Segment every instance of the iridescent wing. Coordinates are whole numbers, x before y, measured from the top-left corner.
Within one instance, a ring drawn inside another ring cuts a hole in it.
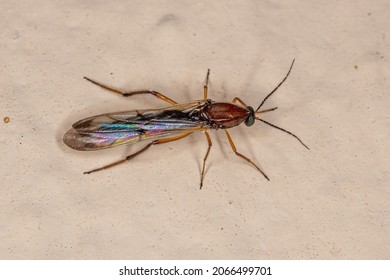
[[[74,124],[70,130],[66,132],[63,139],[66,145],[74,149],[79,150],[86,151],[103,149],[124,144],[134,143],[140,141],[162,138],[181,133],[202,130],[210,128],[209,124],[199,121],[196,117],[197,113],[205,106],[206,100],[200,100],[182,104],[154,109],[136,110],[104,114],[87,118],[79,121]]]

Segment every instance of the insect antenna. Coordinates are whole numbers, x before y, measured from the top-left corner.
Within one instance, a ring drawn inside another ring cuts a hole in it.
[[[256,110],[255,112],[259,112],[258,111],[269,97],[283,84],[289,75],[291,71],[295,61],[295,60],[294,58],[287,74],[281,82],[277,85],[275,89],[270,92],[263,100]]]
[[[309,150],[310,150],[308,146],[303,143],[296,135],[286,130],[271,123],[262,119],[256,117],[255,119],[261,121],[266,124],[272,127],[280,130],[292,136],[298,140],[303,146]]]

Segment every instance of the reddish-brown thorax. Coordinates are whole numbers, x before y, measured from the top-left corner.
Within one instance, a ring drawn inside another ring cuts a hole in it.
[[[212,103],[204,109],[204,113],[209,120],[221,128],[230,128],[238,125],[245,121],[251,113],[245,108],[241,107],[231,103],[214,102],[216,103]]]

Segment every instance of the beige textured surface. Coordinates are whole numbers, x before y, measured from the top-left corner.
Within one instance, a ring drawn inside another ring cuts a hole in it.
[[[390,258],[390,162],[389,155],[390,117],[389,108],[390,2],[386,0],[369,1],[212,1],[93,1],[0,1],[0,104],[1,120],[8,115],[10,123],[0,122],[0,259],[35,259],[192,259],[269,259],[365,259]],[[233,154],[223,133],[211,133],[214,145],[209,158],[204,190],[198,190],[201,162],[207,147],[204,135],[194,135],[178,142],[156,147],[128,164],[107,171],[87,176],[81,172],[121,158],[142,146],[137,145],[90,153],[73,151],[62,144],[62,135],[76,120],[99,113],[161,105],[159,101],[147,96],[125,99],[107,93],[82,79],[84,75],[123,89],[154,88],[179,101],[201,98],[206,68],[211,67],[210,97],[216,100],[230,100],[237,95],[254,107],[283,77],[294,57],[297,62],[290,77],[276,95],[269,100],[268,107],[278,106],[279,110],[268,115],[266,119],[299,135],[311,148],[310,153],[289,136],[261,124],[233,129],[231,133],[239,150],[261,165],[272,180],[268,183],[259,173]]]

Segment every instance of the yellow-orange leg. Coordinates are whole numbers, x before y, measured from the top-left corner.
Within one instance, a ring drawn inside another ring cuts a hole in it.
[[[235,97],[232,101],[232,103],[237,103],[237,102],[244,106],[244,107],[248,107],[247,106],[239,97]],[[275,108],[267,109],[256,112],[256,114],[264,113],[276,110],[277,109],[279,108],[277,107],[273,107]]]
[[[125,97],[141,94],[150,94],[164,101],[173,105],[175,105],[178,103],[159,92],[150,90],[145,90],[133,91],[127,92],[116,89],[105,85],[95,81],[89,78],[85,77],[83,78],[94,84],[105,89],[115,93],[120,94]]]
[[[230,135],[226,129],[225,132],[229,141],[230,145],[232,149],[236,155],[242,158],[254,166],[269,182],[269,179],[267,175],[251,160],[245,156],[238,152]]]
[[[155,140],[152,142],[146,145],[145,147],[121,160],[114,162],[110,164],[90,171],[84,172],[84,174],[88,174],[106,169],[110,168],[130,160],[148,149],[153,145],[161,144],[181,139],[191,134],[193,132],[187,132],[189,133],[185,133],[172,137]]]
[[[237,103],[237,102],[244,106],[244,107],[248,107],[247,106],[240,98],[236,97],[234,97],[234,100],[233,98],[232,103]]]
[[[206,79],[204,87],[204,99],[207,99],[208,97],[208,84],[210,72],[210,69],[208,69],[206,77]]]
[[[212,142],[210,137],[207,131],[204,131],[206,137],[208,142],[208,147],[205,157],[204,156],[202,171],[201,176],[200,189],[202,189],[204,177],[205,167],[206,161],[208,157],[210,150],[212,146]]]
[[[259,114],[268,112],[273,111],[279,108],[277,107],[273,107],[273,108],[262,110],[255,113],[258,114]]]

